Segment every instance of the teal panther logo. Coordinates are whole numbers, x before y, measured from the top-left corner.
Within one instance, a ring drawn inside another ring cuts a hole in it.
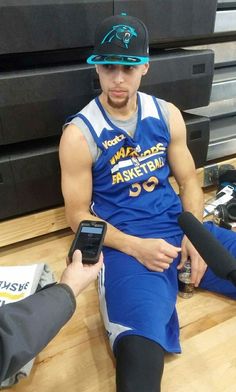
[[[108,32],[103,39],[101,43],[102,44],[106,43],[107,42],[111,42],[118,39],[119,43],[122,43],[123,47],[128,48],[130,42],[133,37],[137,37],[137,34],[134,28],[131,27],[126,25],[115,25],[117,26],[113,26],[111,31]]]

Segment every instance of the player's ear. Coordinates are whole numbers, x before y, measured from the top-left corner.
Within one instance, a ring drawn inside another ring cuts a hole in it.
[[[96,63],[95,65],[96,73],[99,74],[98,69],[98,65]]]
[[[142,74],[143,76],[147,74],[149,67],[149,63],[147,63],[143,65],[143,70]]]

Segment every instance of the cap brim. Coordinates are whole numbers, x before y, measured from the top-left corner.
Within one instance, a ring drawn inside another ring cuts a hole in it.
[[[148,63],[149,61],[149,57],[128,56],[116,55],[92,55],[87,59],[87,63],[90,64],[112,64],[125,65],[129,65],[133,66]]]

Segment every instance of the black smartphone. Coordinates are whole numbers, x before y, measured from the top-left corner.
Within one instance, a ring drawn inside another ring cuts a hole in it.
[[[94,264],[98,262],[99,258],[102,248],[107,227],[106,223],[101,221],[85,220],[80,222],[80,224],[76,233],[70,249],[68,255],[69,260],[71,261],[73,254],[76,249],[80,250],[82,254],[82,262],[85,264]]]

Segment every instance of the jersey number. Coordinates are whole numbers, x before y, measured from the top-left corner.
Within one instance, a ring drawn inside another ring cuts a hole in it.
[[[155,188],[157,185],[159,181],[157,177],[153,176],[152,175],[149,179],[141,184],[139,183],[135,183],[131,185],[131,188],[129,192],[129,196],[134,197],[138,197],[143,189],[147,192],[152,192]]]

